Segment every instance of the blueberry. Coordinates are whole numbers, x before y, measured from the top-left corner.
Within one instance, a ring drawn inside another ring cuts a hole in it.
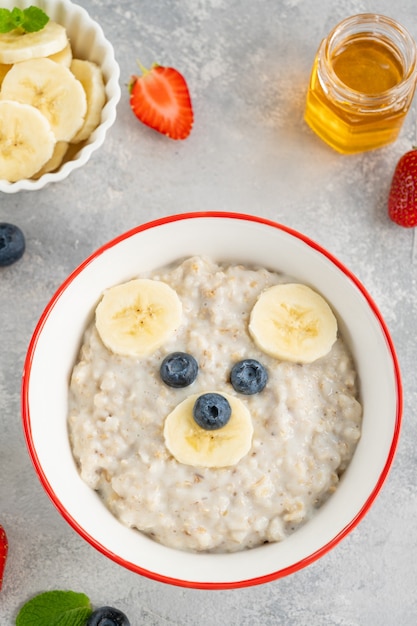
[[[0,266],[6,266],[10,265],[21,258],[25,250],[25,239],[21,230],[15,225],[7,223],[0,223]]]
[[[231,408],[227,399],[223,396],[217,393],[210,392],[200,395],[195,402],[193,409],[193,415],[194,419],[199,426],[206,430],[216,430],[226,425],[230,419],[231,413]]]
[[[108,606],[104,606],[97,609],[91,614],[87,622],[86,626],[130,626],[130,622],[124,613],[117,609]]]
[[[174,352],[165,357],[160,368],[160,374],[164,383],[171,387],[178,388],[182,388],[190,385],[196,379],[198,371],[198,364],[194,357],[187,353],[181,352]]]
[[[245,359],[236,363],[233,367],[231,371],[230,381],[235,391],[246,395],[250,395],[261,392],[266,385],[268,378],[267,371],[263,365],[254,359]]]

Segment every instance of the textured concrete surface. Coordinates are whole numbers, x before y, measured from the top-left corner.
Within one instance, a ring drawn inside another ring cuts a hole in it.
[[[0,196],[0,220],[18,223],[27,237],[27,251],[20,262],[0,272],[0,520],[9,534],[10,552],[0,599],[0,625],[13,624],[18,607],[35,593],[56,588],[84,591],[95,605],[112,604],[126,611],[133,626],[273,626],[413,626],[417,621],[417,486],[417,413],[416,363],[417,359],[417,246],[415,230],[400,229],[388,220],[386,205],[389,184],[397,159],[416,141],[415,105],[396,144],[375,152],[348,157],[339,156],[313,135],[303,122],[304,101],[312,60],[321,38],[343,17],[370,10],[398,18],[417,39],[417,5],[415,1],[303,0],[184,0],[175,3],[164,0],[81,0],[81,4],[98,20],[113,44],[121,69],[122,98],[116,123],[103,146],[83,170],[76,171],[65,181],[40,191]],[[96,552],[66,524],[42,490],[26,451],[20,418],[20,381],[25,352],[39,315],[62,280],[93,250],[116,235],[140,223],[172,213],[215,209],[245,212],[271,218],[305,233],[330,250],[356,274],[373,296],[392,333],[402,369],[405,401],[402,435],[393,468],[375,504],[358,528],[324,558],[290,577],[253,588],[213,592],[170,587],[126,571]],[[136,59],[149,66],[153,61],[178,67],[187,77],[195,107],[195,127],[187,142],[173,142],[140,125],[130,112],[126,87],[131,73],[136,71]]]

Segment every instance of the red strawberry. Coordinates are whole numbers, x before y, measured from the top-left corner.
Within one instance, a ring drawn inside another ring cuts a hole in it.
[[[3,574],[5,566],[8,549],[8,544],[7,537],[5,531],[0,524],[0,590],[1,590],[3,578]]]
[[[417,149],[413,149],[402,156],[398,163],[394,173],[391,185],[388,202],[388,210],[390,218],[399,225],[406,227],[413,227],[417,225]]]
[[[185,139],[190,134],[194,119],[190,96],[187,84],[183,76],[175,68],[153,65],[150,70],[143,70],[142,77],[132,76],[129,86],[130,94],[130,106],[138,119],[155,130],[173,139]]]

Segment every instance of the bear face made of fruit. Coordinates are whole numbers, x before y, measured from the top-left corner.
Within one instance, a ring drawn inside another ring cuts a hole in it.
[[[167,354],[162,360],[159,370],[160,384],[174,389],[189,389],[190,393],[183,397],[165,417],[163,432],[166,448],[179,463],[200,467],[216,468],[233,466],[248,453],[252,446],[253,427],[251,414],[245,402],[245,397],[262,393],[268,382],[268,370],[259,360],[249,357],[236,360],[229,372],[222,372],[218,379],[224,381],[218,388],[193,393],[193,386],[199,374],[199,365],[193,354],[179,350]],[[337,337],[337,321],[327,302],[317,293],[307,286],[296,283],[284,283],[269,287],[261,292],[250,313],[248,328],[249,337],[257,349],[273,358],[301,363],[310,363],[329,353]],[[102,342],[115,355],[145,359],[153,354],[175,335],[182,322],[184,314],[181,299],[175,290],[163,281],[140,277],[106,290],[96,309],[95,325]]]

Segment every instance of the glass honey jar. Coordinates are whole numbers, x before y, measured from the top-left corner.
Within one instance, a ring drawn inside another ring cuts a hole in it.
[[[355,153],[379,148],[394,141],[397,137],[413,98],[417,75],[417,47],[409,32],[395,20],[381,15],[368,13],[352,16],[339,23],[321,43],[314,62],[308,92],[304,119],[316,134],[334,149],[345,154]]]

